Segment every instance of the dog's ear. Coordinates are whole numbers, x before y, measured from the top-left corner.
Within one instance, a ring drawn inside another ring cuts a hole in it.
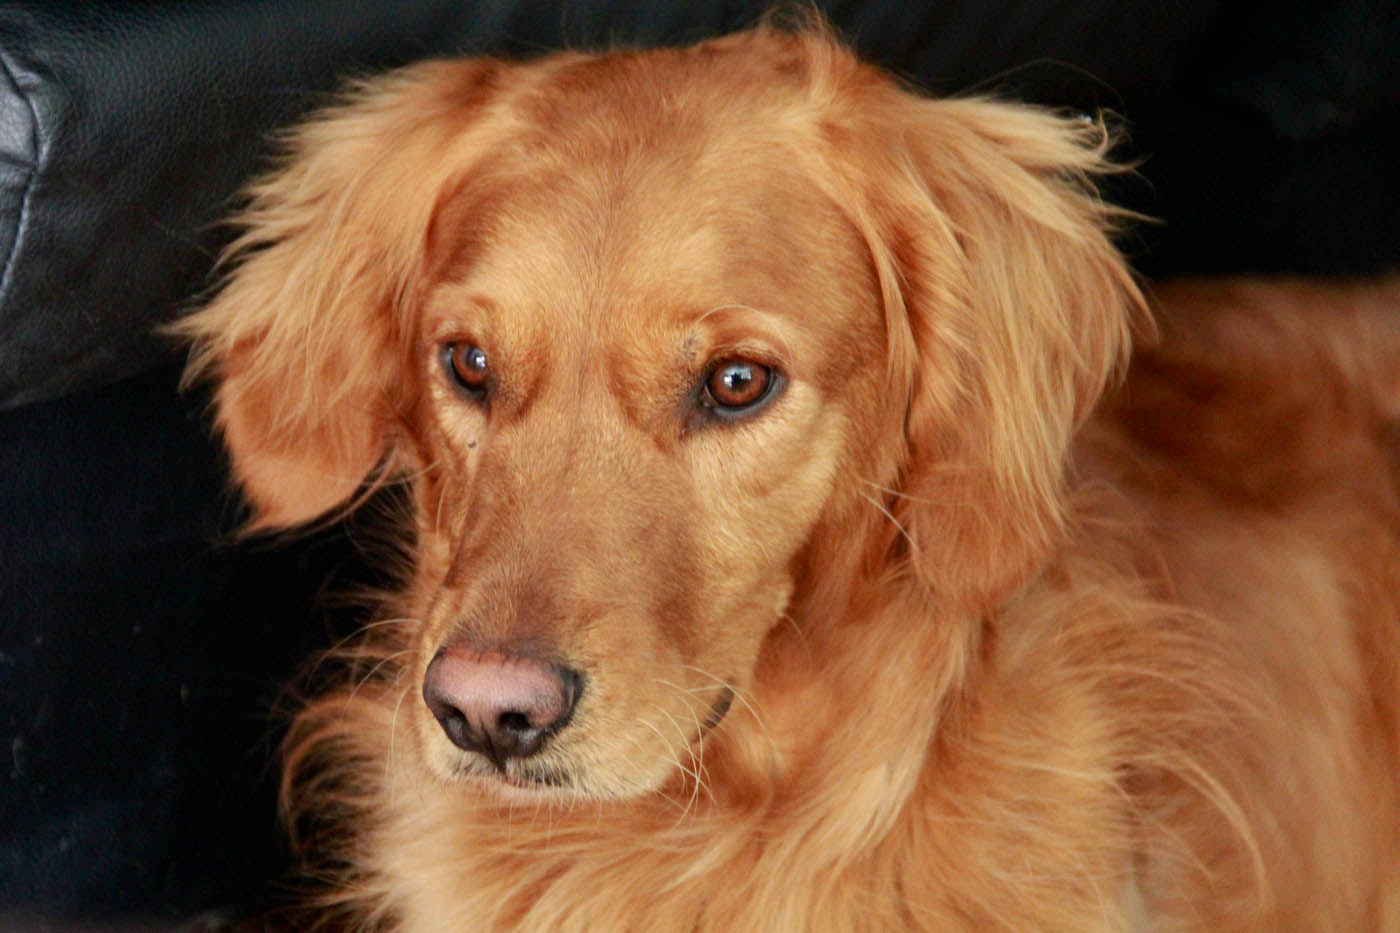
[[[242,231],[227,254],[233,270],[216,298],[205,308],[174,325],[173,333],[193,343],[187,378],[214,380],[216,416],[237,479],[254,509],[251,528],[288,527],[306,522],[347,501],[379,463],[392,470],[395,423],[415,392],[410,364],[414,291],[422,277],[433,214],[461,145],[461,132],[491,92],[497,62],[433,62],[361,83],[342,101],[289,133],[284,163],[251,187],[248,207],[235,219]]]
[[[1134,322],[1148,323],[1142,297],[1110,235],[1119,213],[1101,203],[1091,182],[1114,167],[1105,159],[1110,137],[1101,124],[1028,107],[977,99],[930,101],[891,88],[864,116],[877,143],[866,142],[864,225],[882,287],[890,345],[890,387],[905,405],[906,460],[890,510],[906,533],[912,569],[937,598],[976,611],[992,605],[1028,576],[1061,533],[1065,510],[1064,473],[1071,437],[1127,354]]]

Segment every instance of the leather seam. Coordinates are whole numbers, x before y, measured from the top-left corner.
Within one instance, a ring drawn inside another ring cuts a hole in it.
[[[27,229],[32,197],[46,150],[38,110],[31,92],[25,90],[8,55],[0,50],[0,67],[25,103],[31,116],[31,128],[34,150],[22,196],[13,240],[3,264],[3,270],[0,274],[0,308],[4,307],[13,283],[13,273]]]

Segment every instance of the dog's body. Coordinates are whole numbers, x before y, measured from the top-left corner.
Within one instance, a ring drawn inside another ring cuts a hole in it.
[[[793,36],[765,29],[683,51],[551,58],[531,66],[439,62],[375,82],[298,134],[291,163],[256,190],[241,265],[216,303],[183,326],[218,379],[220,424],[263,527],[294,526],[348,500],[370,472],[407,474],[415,503],[413,563],[392,619],[372,629],[347,688],[311,704],[291,729],[286,790],[293,821],[334,868],[323,919],[410,929],[1396,929],[1400,905],[1400,287],[1181,286],[1160,295],[1161,341],[1147,337],[1124,382],[1100,398],[1135,325],[1148,334],[1137,289],[1105,234],[1114,216],[1082,184],[1104,165],[1096,128],[1009,104],[914,99],[815,31]]]

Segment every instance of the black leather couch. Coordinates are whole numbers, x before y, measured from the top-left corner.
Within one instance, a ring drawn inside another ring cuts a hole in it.
[[[255,905],[281,860],[271,789],[279,691],[305,659],[355,619],[323,597],[328,582],[374,577],[351,526],[289,541],[235,543],[226,535],[238,516],[197,393],[177,393],[180,352],[154,330],[200,301],[227,231],[218,225],[243,181],[267,160],[272,131],[318,103],[344,77],[443,53],[532,55],[563,46],[684,43],[749,24],[767,4],[742,0],[624,2],[620,0],[207,0],[203,2],[0,0],[0,727],[0,925],[79,917],[134,918],[138,927]],[[934,92],[996,91],[1059,106],[1118,111],[1133,130],[1127,156],[1144,158],[1139,175],[1118,180],[1110,195],[1164,222],[1139,228],[1123,243],[1147,277],[1202,273],[1368,274],[1400,266],[1400,15],[1394,2],[1230,4],[1201,0],[950,0],[925,3],[832,1],[818,4],[865,55]]]

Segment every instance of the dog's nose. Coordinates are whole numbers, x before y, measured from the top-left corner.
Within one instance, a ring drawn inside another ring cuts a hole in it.
[[[496,652],[479,653],[452,645],[439,651],[426,670],[423,687],[424,700],[450,740],[460,748],[482,754],[502,769],[507,759],[528,757],[538,751],[547,738],[566,724],[577,702],[581,680],[576,672],[532,658],[507,656]]]

